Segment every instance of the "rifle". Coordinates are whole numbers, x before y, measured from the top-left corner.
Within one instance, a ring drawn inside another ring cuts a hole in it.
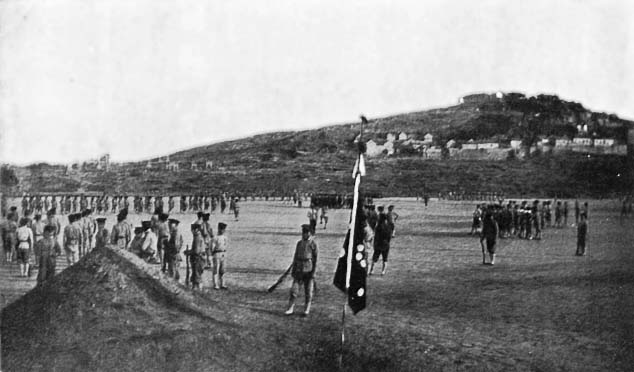
[[[272,286],[268,288],[267,292],[270,293],[272,292],[283,282],[290,272],[293,266],[293,264],[291,264],[288,268],[279,278]]]
[[[189,247],[187,244],[186,248],[185,252],[184,250],[186,265],[186,272],[185,283],[188,287],[189,286],[190,278],[190,260],[189,258],[190,254]]]

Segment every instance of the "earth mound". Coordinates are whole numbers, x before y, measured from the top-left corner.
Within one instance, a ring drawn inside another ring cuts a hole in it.
[[[252,370],[265,369],[275,362],[275,336],[259,333],[239,324],[240,314],[227,304],[189,291],[162,274],[158,268],[147,264],[130,253],[112,248],[94,251],[44,284],[35,288],[2,311],[2,363],[6,371],[28,371],[173,370]]]

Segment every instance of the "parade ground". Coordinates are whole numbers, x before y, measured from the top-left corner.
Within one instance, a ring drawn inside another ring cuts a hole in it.
[[[356,371],[414,370],[435,371],[628,371],[634,363],[634,218],[620,220],[617,200],[589,200],[587,256],[575,257],[576,231],[572,212],[565,228],[545,228],[542,240],[499,239],[495,266],[483,265],[479,239],[468,234],[476,202],[431,200],[428,207],[413,198],[375,200],[375,205],[395,205],[398,217],[386,275],[380,275],[380,266],[368,280],[368,307],[356,315],[346,314],[342,369]],[[291,282],[289,278],[272,293],[266,291],[288,267],[308,210],[278,201],[241,201],[239,222],[230,214],[212,213],[211,222],[215,233],[218,222],[226,222],[230,241],[227,256],[226,291],[211,289],[211,270],[204,273],[203,292],[190,298],[207,315],[191,320],[196,314],[182,305],[177,309],[135,312],[119,304],[121,325],[111,323],[111,330],[100,326],[98,319],[85,314],[99,311],[98,294],[92,306],[63,323],[84,336],[53,348],[41,346],[33,357],[43,364],[35,364],[26,358],[2,335],[2,365],[43,370],[51,362],[60,370],[106,370],[101,360],[111,346],[123,355],[138,353],[138,363],[117,366],[118,370],[337,370],[341,350],[340,335],[344,295],[331,284],[346,230],[350,210],[330,210],[327,229],[318,223],[315,238],[319,248],[316,293],[311,314],[302,318],[303,290],[298,298],[295,315],[284,316]],[[9,310],[22,296],[35,287],[35,278],[20,278],[17,263],[0,265],[0,288]],[[196,219],[194,215],[176,213],[169,216],[180,220],[186,244],[192,245],[189,224]],[[177,345],[182,340],[198,340],[199,350],[185,350]],[[150,215],[129,214],[128,221],[137,226]],[[65,293],[84,290],[65,280]],[[36,342],[45,346],[48,331],[44,329]],[[117,218],[108,213],[107,230],[111,229]],[[58,257],[58,272],[66,267],[65,258]],[[163,303],[154,297],[137,303]],[[181,284],[185,275],[184,262],[181,268]],[[166,283],[172,279],[164,277],[157,280]],[[148,344],[160,352],[147,351]],[[82,304],[90,297],[82,293]],[[143,321],[153,324],[144,329]],[[25,308],[34,300],[24,301]]]

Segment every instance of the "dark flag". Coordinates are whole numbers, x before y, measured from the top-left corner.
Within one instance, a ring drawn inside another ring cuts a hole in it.
[[[366,221],[363,205],[363,200],[359,196],[359,188],[361,176],[365,175],[365,168],[363,154],[365,151],[365,144],[362,137],[363,131],[363,126],[359,140],[359,152],[353,172],[353,177],[355,180],[353,202],[353,207],[351,213],[349,229],[342,249],[339,258],[333,282],[333,284],[348,296],[348,304],[355,315],[366,307],[366,300],[367,294],[366,287],[367,253],[365,252],[364,237],[364,229]],[[367,123],[366,117],[361,116],[363,124]]]

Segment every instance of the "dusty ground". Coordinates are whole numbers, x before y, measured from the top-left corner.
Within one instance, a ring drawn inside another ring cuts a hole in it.
[[[588,257],[575,257],[575,229],[547,229],[541,241],[510,239],[500,241],[498,261],[494,267],[482,265],[478,240],[467,235],[473,203],[432,201],[428,208],[412,199],[384,201],[395,204],[399,217],[387,275],[369,277],[369,307],[356,316],[347,316],[347,341],[343,361],[345,370],[504,370],[566,371],[629,370],[634,363],[634,219],[619,222],[616,202],[590,201]],[[242,202],[240,222],[227,215],[212,215],[212,223],[227,222],[230,245],[227,280],[230,291],[207,290],[201,295],[192,295],[144,265],[115,253],[95,255],[59,275],[50,285],[19,297],[34,286],[34,279],[20,279],[13,264],[0,267],[1,289],[10,305],[2,316],[2,370],[333,370],[337,369],[342,294],[330,284],[346,226],[347,211],[330,211],[328,230],[319,229],[316,238],[320,248],[318,291],[310,317],[284,317],[290,281],[271,294],[265,292],[290,262],[294,243],[299,237],[299,225],[306,222],[306,211],[276,202]],[[180,215],[185,226],[196,218]],[[134,223],[141,218],[131,214]]]

